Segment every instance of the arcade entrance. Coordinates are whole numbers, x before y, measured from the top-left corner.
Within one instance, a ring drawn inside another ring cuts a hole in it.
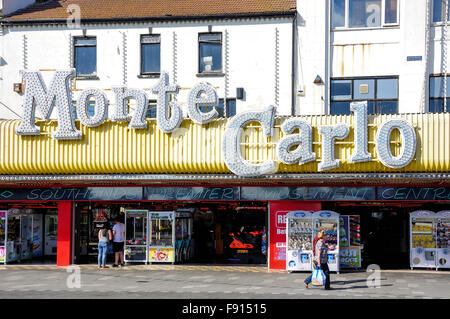
[[[74,239],[74,264],[96,263],[98,254],[98,229],[105,224],[112,228],[112,221],[117,218],[126,225],[125,259],[130,263],[154,263],[156,251],[169,256],[166,260],[170,263],[244,264],[265,264],[267,260],[267,202],[183,202],[177,201],[155,202],[78,202],[75,206]],[[109,264],[113,262],[113,252],[109,249],[108,260]]]

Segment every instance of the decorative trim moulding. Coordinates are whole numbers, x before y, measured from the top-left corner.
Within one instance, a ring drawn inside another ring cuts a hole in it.
[[[285,181],[291,183],[301,184],[306,181],[310,182],[335,183],[346,183],[360,181],[372,182],[381,181],[384,183],[391,181],[405,180],[413,183],[428,182],[432,180],[439,181],[443,183],[450,183],[450,173],[391,173],[383,174],[377,173],[355,174],[283,174],[265,175],[258,177],[247,178],[231,174],[108,174],[76,175],[0,175],[1,182],[62,182],[146,182],[152,183],[157,182],[180,182],[222,181],[253,183],[266,183],[281,182]]]

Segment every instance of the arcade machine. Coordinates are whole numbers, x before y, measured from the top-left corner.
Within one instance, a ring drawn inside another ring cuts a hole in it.
[[[450,268],[450,211],[441,211],[437,213],[437,225],[436,229],[437,249],[437,268]]]
[[[147,243],[148,233],[147,234],[148,228],[148,210],[125,210],[125,218],[126,238],[124,251],[124,255],[125,263],[135,262],[148,263],[148,247]]]
[[[97,260],[98,254],[98,233],[101,228],[105,226],[109,227],[109,218],[112,211],[108,208],[92,208],[90,216],[92,221],[89,224],[89,241],[87,246],[88,250],[88,255],[91,260]]]
[[[171,211],[170,212],[164,211],[166,212],[149,212],[149,224],[150,222],[149,231],[149,254],[148,259],[150,263],[175,263],[175,231],[174,222],[175,212]]]
[[[435,212],[421,210],[423,211],[415,211],[410,213],[410,265],[411,269],[416,268],[436,268],[436,225],[437,217]]]
[[[360,215],[351,215],[347,216],[340,216],[340,232],[339,236],[340,240],[339,250],[340,260],[340,268],[348,268],[357,269],[361,268],[361,249],[360,226]]]
[[[340,269],[339,243],[340,239],[339,234],[340,214],[332,211],[319,211],[312,214],[314,233],[313,231],[314,238],[320,230],[325,230],[327,238],[327,244],[329,248],[328,255],[328,264],[329,270],[339,273]]]
[[[177,210],[175,214],[175,238],[176,242],[175,247],[175,262],[185,262],[192,258],[193,250],[192,240],[193,218],[192,214],[193,210]]]
[[[287,250],[286,269],[288,272],[297,271],[312,271],[313,249],[313,222],[312,217],[313,213],[308,211],[291,211],[286,216],[286,223],[287,227],[286,236]]]
[[[33,219],[32,215],[19,209],[13,209],[11,210],[2,212],[1,216],[4,222],[4,232],[6,236],[4,240],[4,251],[3,255],[4,263],[13,262],[15,261],[20,262],[24,260],[32,259],[33,253],[33,246],[32,229]]]

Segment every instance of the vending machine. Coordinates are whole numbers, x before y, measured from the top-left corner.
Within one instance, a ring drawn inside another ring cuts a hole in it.
[[[431,211],[421,210],[423,211],[415,211],[410,213],[410,265],[411,269],[416,268],[436,268],[436,251],[437,247],[436,242],[436,230],[437,214]]]
[[[9,209],[11,210],[1,212],[0,217],[2,218],[4,227],[4,245],[3,251],[0,244],[0,257],[3,254],[3,263],[7,263],[16,261],[19,262],[26,260],[32,259],[33,255],[33,238],[32,236],[33,232],[32,228],[33,224],[33,217],[30,213],[20,209]]]
[[[450,211],[449,210],[445,211],[441,211],[436,214],[437,219],[436,231],[437,253],[437,268],[450,268]]]
[[[314,233],[315,237],[319,231],[324,230],[326,234],[327,238],[326,242],[329,248],[328,253],[328,264],[329,270],[339,273],[340,269],[339,243],[340,241],[339,231],[340,219],[340,214],[332,211],[319,211],[312,214]]]
[[[125,221],[126,237],[125,241],[124,254],[125,262],[128,263],[135,262],[148,263],[148,247],[147,243],[148,233],[148,210],[130,210],[125,210]]]
[[[309,211],[291,211],[286,216],[286,223],[287,227],[286,236],[287,251],[286,268],[287,272],[298,271],[312,271],[313,251],[313,222],[312,217],[313,213]]]
[[[349,215],[347,216],[341,216],[340,219],[339,235],[340,241],[339,239],[340,268],[346,268],[357,269],[361,268],[361,249],[360,226],[360,215]]]
[[[175,263],[175,229],[174,224],[175,212],[171,211],[169,212],[149,212],[149,255],[148,260],[152,263]]]

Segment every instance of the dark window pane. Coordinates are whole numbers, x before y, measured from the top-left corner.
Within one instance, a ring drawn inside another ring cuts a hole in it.
[[[144,73],[156,73],[160,72],[160,44],[142,44],[141,46],[142,62],[142,68],[141,72]]]
[[[206,113],[212,110],[212,106],[199,105],[198,108],[201,112]]]
[[[442,21],[442,11],[441,13],[442,7],[442,1],[440,0],[433,0],[433,22],[438,22]]]
[[[227,117],[231,117],[235,115],[236,115],[236,100],[234,99],[227,99],[227,103],[226,114]],[[219,104],[216,108],[219,114],[219,117],[225,117],[224,103],[224,99],[219,99]]]
[[[442,77],[430,77],[430,97],[443,97],[444,95],[444,87],[443,82],[444,84],[444,78]],[[447,77],[447,94],[446,92],[447,97],[450,97],[450,77]]]
[[[398,0],[385,0],[385,23],[388,24],[394,24],[398,22],[397,20],[397,16]]]
[[[433,0],[433,21],[434,23],[439,22],[441,22],[445,19],[442,19],[446,16],[444,15],[445,5],[443,1],[444,0]],[[448,11],[450,11],[450,6],[449,4]],[[447,15],[448,17],[448,13],[447,11]]]
[[[355,80],[354,83],[354,88],[353,95],[355,100],[359,100],[374,99],[375,97],[375,80],[371,79],[365,79],[363,80]]]
[[[397,114],[398,112],[398,102],[396,101],[381,101],[377,102],[377,113],[380,114]]]
[[[157,110],[156,102],[155,101],[151,101],[150,103],[149,101],[149,106],[147,111],[146,118],[156,118],[156,114]]]
[[[378,80],[377,81],[377,98],[380,99],[397,99],[398,97],[398,79],[380,79]]]
[[[72,115],[73,119],[77,119],[76,105],[76,101],[72,101]]]
[[[219,117],[224,117],[224,99],[219,99],[219,103],[217,107],[216,108],[217,112],[219,113]]]
[[[96,47],[75,47],[75,66],[77,75],[91,75],[96,73]]]
[[[443,111],[443,100],[441,99],[431,99],[430,102],[429,108],[429,112],[434,113],[442,113]]]
[[[375,102],[373,101],[368,101],[368,114],[375,114]]]
[[[214,43],[200,43],[200,72],[221,71],[222,69],[222,45]]]
[[[330,114],[333,115],[349,115],[351,114],[350,109],[350,102],[333,102],[331,103],[331,107]]]
[[[91,100],[89,103],[88,108],[88,114],[91,118],[92,117],[95,115],[95,101]]]
[[[235,115],[236,115],[236,100],[234,99],[231,99],[227,100],[227,117],[231,117]]]
[[[442,85],[443,84],[442,77],[430,77],[430,97],[439,97],[443,96]]]
[[[349,80],[332,80],[331,83],[331,98],[332,100],[336,100],[351,99],[351,81]]]
[[[333,29],[334,28],[339,27],[344,27],[345,25],[345,0],[333,0],[332,24]]]
[[[381,0],[349,0],[349,27],[353,28],[358,27],[381,27]]]

